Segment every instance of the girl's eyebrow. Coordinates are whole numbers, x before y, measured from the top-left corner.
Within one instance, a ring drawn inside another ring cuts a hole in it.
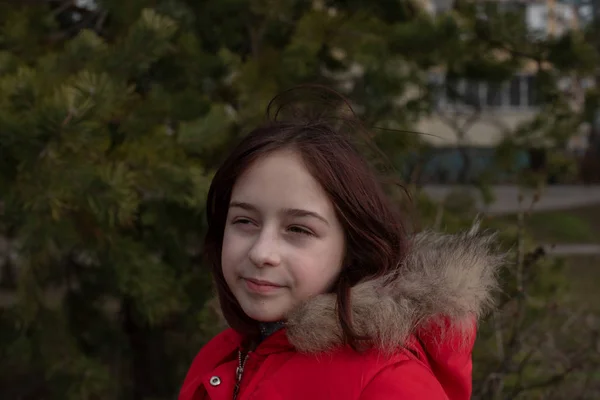
[[[281,211],[282,214],[295,217],[310,217],[318,219],[323,222],[329,226],[330,225],[326,218],[322,216],[316,212],[302,209],[292,208],[286,208]],[[230,208],[240,208],[247,211],[258,212],[258,209],[254,205],[245,202],[231,201],[229,205]]]
[[[312,217],[320,220],[326,224],[329,225],[329,223],[326,218],[315,212],[302,209],[291,208],[287,208],[283,210],[282,209],[282,213],[286,215],[297,217]]]

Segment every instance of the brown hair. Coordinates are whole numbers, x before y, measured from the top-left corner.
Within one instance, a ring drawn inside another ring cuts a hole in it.
[[[334,118],[325,116],[322,98],[293,107],[291,118],[280,118],[290,103],[276,106],[283,94],[271,101],[267,110],[268,122],[247,134],[232,151],[215,174],[208,193],[207,210],[208,230],[205,239],[204,251],[213,273],[223,314],[230,326],[243,334],[253,336],[258,333],[258,324],[244,313],[225,281],[221,265],[221,254],[226,219],[233,186],[240,175],[257,159],[278,150],[293,149],[300,154],[310,172],[323,188],[332,202],[345,232],[347,250],[342,271],[333,289],[337,296],[338,317],[347,343],[354,347],[361,338],[356,335],[352,327],[350,300],[350,288],[363,279],[391,274],[401,266],[406,251],[407,237],[399,211],[386,195],[375,171],[361,154],[354,142],[352,133],[356,133],[359,124],[356,118]],[[320,87],[321,92],[331,96],[331,90]],[[348,103],[342,100],[347,109],[352,110]],[[293,88],[286,96],[297,93]],[[334,107],[335,112],[339,115],[340,107]],[[334,93],[338,101],[344,98]]]

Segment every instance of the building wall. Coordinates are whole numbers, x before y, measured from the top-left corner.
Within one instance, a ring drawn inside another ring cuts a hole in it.
[[[480,81],[472,81],[445,82],[443,71],[431,72],[429,76],[430,87],[434,97],[435,110],[431,116],[422,119],[417,126],[418,131],[428,134],[422,138],[435,146],[450,146],[463,145],[479,147],[488,147],[495,146],[520,125],[529,121],[539,113],[540,99],[537,92],[536,71],[525,69],[508,81],[500,84]],[[588,128],[583,125],[581,131],[574,134],[568,146],[572,151],[583,151],[587,146]],[[574,86],[567,76],[559,83],[559,87],[573,95],[576,87],[587,88],[594,82],[586,78]],[[463,142],[459,144],[459,138],[453,125],[464,126],[469,119],[471,120],[465,130],[466,134]],[[584,101],[580,98],[577,103]]]
[[[535,116],[535,111],[531,110],[517,110],[487,111],[482,111],[476,122],[468,130],[466,135],[464,144],[475,147],[494,147],[505,138],[507,131],[511,131],[516,128],[519,124],[527,121]],[[449,125],[444,118],[434,115],[430,117],[422,119],[417,126],[418,131],[426,134],[423,139],[435,146],[442,147],[452,147],[460,144],[455,132]]]

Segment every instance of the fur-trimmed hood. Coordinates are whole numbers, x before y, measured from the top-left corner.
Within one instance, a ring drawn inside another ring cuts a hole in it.
[[[359,283],[351,290],[351,308],[354,328],[357,334],[370,338],[373,345],[386,352],[405,344],[409,337],[421,328],[437,322],[443,328],[439,334],[444,334],[445,328],[451,328],[452,332],[466,332],[472,328],[474,319],[480,318],[493,304],[493,293],[497,286],[497,272],[505,257],[493,249],[494,236],[477,233],[475,228],[468,232],[455,235],[424,233],[416,235],[411,244],[409,252],[399,274],[394,277],[387,276]],[[341,344],[343,340],[336,310],[336,298],[334,294],[324,294],[313,298],[293,311],[289,316],[286,324],[288,340],[298,351],[310,353],[325,351]]]

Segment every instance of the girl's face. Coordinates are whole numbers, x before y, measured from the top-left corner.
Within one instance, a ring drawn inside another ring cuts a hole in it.
[[[328,291],[334,283],[341,270],[345,252],[344,231],[324,190],[306,169],[299,154],[289,149],[275,152],[256,161],[239,178],[233,188],[224,234],[221,261],[225,280],[244,311],[251,318],[263,322],[284,320],[288,312],[295,306],[311,297]]]

